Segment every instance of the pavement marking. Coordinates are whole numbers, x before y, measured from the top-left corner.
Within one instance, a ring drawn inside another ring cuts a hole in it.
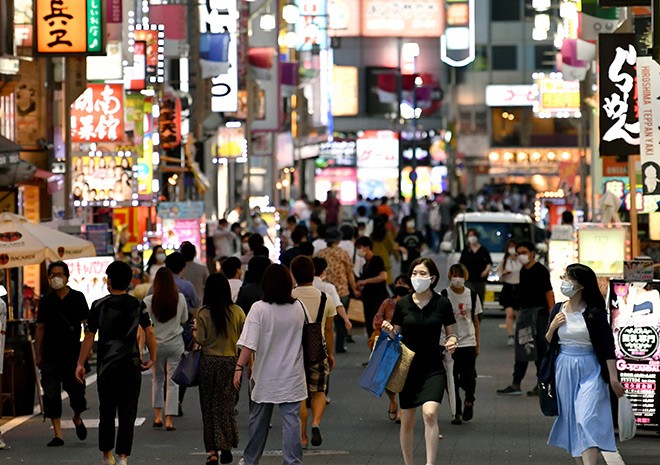
[[[618,450],[615,452],[602,452],[602,455],[607,465],[625,465],[625,463],[622,457],[618,451]]]
[[[34,414],[16,417],[6,423],[0,427],[0,434],[4,434],[19,426],[28,421],[34,417],[43,415],[42,413]],[[97,379],[97,374],[92,374],[86,378],[86,386],[89,386],[95,383]],[[62,401],[68,398],[68,394],[63,391],[61,397]],[[41,408],[38,403],[33,406],[33,412]]]
[[[303,456],[323,456],[346,455],[350,455],[350,451],[340,450],[334,450],[314,449],[309,450],[303,450]],[[282,450],[265,450],[262,456],[273,457],[281,457],[283,454]],[[189,455],[198,456],[204,456],[209,455],[205,452],[193,452]],[[244,451],[232,450],[233,455],[242,457]]]
[[[84,423],[87,428],[98,428],[99,426],[100,419],[96,418],[83,418]],[[62,429],[75,429],[75,426],[72,420],[61,420],[61,425]],[[137,417],[135,421],[135,426],[137,427],[141,426],[145,423],[146,419],[145,417]],[[119,419],[115,418],[115,427],[118,427],[118,420]]]

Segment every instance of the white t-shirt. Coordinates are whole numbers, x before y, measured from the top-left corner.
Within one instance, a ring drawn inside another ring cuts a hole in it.
[[[592,345],[589,334],[583,314],[584,310],[580,312],[568,312],[564,309],[560,310],[563,312],[566,318],[566,323],[558,328],[559,344],[568,346],[591,347]]]
[[[316,321],[318,314],[321,301],[321,291],[313,286],[303,286],[293,289],[292,294],[293,297],[300,300],[305,306],[308,312],[310,322]],[[337,313],[332,297],[326,294],[325,310],[323,315],[323,319],[321,323],[323,328],[322,333],[325,340],[325,325],[328,318],[333,318]]]
[[[229,279],[228,281],[230,286],[231,292],[232,302],[236,303],[241,286],[242,288],[243,281],[239,279]]]
[[[249,311],[240,337],[237,344],[239,348],[246,348],[255,351],[255,360],[252,373],[253,388],[251,393],[253,402],[278,404],[302,401],[307,398],[307,386],[303,363],[302,332],[305,319],[302,307],[299,303],[280,305],[257,301]]]
[[[476,346],[475,326],[472,317],[472,306],[471,291],[466,287],[462,294],[457,294],[449,286],[447,289],[447,296],[451,303],[456,323],[456,333],[459,338],[458,347],[469,347]],[[479,298],[477,296],[476,303],[475,316],[482,313],[483,311]]]
[[[183,324],[185,324],[188,318],[188,311],[185,296],[179,292],[179,295],[176,316],[166,322],[159,322],[153,313],[152,306],[153,294],[146,296],[143,301],[145,305],[152,322],[156,339],[157,345],[180,343],[183,348],[183,339],[180,337],[183,332]]]
[[[320,251],[325,249],[327,248],[327,244],[326,240],[321,238],[316,238],[312,243],[312,244],[314,248],[313,256],[317,256]]]
[[[328,294],[328,297],[336,308],[342,305],[341,299],[339,296],[335,286],[333,284],[323,281],[319,276],[314,277],[313,286],[319,290]]]

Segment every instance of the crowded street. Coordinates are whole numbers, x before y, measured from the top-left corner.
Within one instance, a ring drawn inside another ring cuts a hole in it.
[[[478,378],[474,420],[459,426],[450,425],[451,416],[445,402],[440,409],[439,422],[443,439],[439,441],[438,463],[449,465],[568,465],[574,463],[562,450],[546,446],[547,435],[553,421],[540,413],[537,397],[498,397],[494,391],[509,380],[513,350],[507,346],[501,316],[489,316],[484,319],[484,349],[477,362]],[[354,329],[356,344],[350,344],[348,352],[337,357],[337,366],[331,375],[330,402],[323,421],[324,441],[322,447],[311,447],[304,451],[304,463],[323,465],[400,465],[401,461],[398,440],[399,425],[387,419],[387,399],[375,397],[359,387],[358,381],[369,354],[362,331]],[[134,453],[131,462],[151,465],[160,463],[185,465],[203,463],[205,455],[197,390],[190,389],[183,406],[184,416],[177,419],[177,429],[174,433],[151,428],[150,385],[146,374],[143,378],[141,400],[135,437]],[[65,430],[66,445],[62,448],[45,450],[44,445],[49,435],[49,425],[37,416],[16,419],[2,425],[3,436],[11,448],[0,452],[2,463],[49,464],[96,463],[96,430],[91,428],[87,442],[78,442],[71,428]],[[616,465],[656,465],[660,454],[660,444],[655,434],[641,434],[633,440],[619,445],[620,457],[615,454],[607,454],[607,460],[600,459],[599,464]],[[275,417],[262,463],[267,465],[281,463],[280,423]],[[247,434],[248,404],[244,390],[237,408],[241,442],[236,454],[240,454]],[[88,386],[90,409],[83,415],[89,426],[97,417],[96,385]],[[416,463],[423,463],[424,440],[422,435],[415,442]],[[418,421],[417,432],[424,426]]]

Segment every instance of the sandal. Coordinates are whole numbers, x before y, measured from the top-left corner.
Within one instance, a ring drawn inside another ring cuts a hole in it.
[[[213,452],[209,454],[209,455],[206,462],[207,465],[218,465],[218,456],[217,452]]]
[[[398,405],[396,401],[392,402],[390,402],[390,407],[394,404],[394,409],[389,409],[388,412],[388,417],[390,421],[396,421],[398,417]]]

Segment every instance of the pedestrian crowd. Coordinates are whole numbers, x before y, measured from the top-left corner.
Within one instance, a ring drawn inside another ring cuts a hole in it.
[[[156,245],[144,270],[148,284],[135,286],[130,265],[116,260],[106,270],[109,295],[88,306],[83,295],[67,286],[70,271],[64,262],[52,262],[47,269],[51,290],[39,303],[35,349],[44,393],[44,414],[53,424],[53,436],[48,447],[63,447],[61,390],[68,392],[76,435],[81,441],[88,437],[82,414],[86,409],[85,383],[95,337],[97,341],[97,387],[100,404],[99,447],[104,465],[126,465],[131,454],[142,372],[151,369],[153,428],[176,431],[175,418],[181,415],[185,389],[172,378],[185,351],[199,349],[199,399],[207,464],[232,463],[239,439],[236,405],[244,383],[250,404],[247,437],[241,464],[257,465],[264,451],[275,406],[281,416],[283,464],[302,464],[304,449],[323,445],[323,415],[330,402],[330,381],[337,359],[353,343],[351,313],[361,311],[368,345],[373,348],[377,337],[401,335],[401,341],[415,353],[402,392],[388,392],[387,419],[400,424],[400,444],[405,465],[412,465],[416,410],[422,411],[427,464],[435,464],[439,445],[438,412],[446,392],[454,426],[475,418],[477,366],[486,279],[495,265],[475,229],[468,230],[460,261],[442,272],[426,252],[436,250],[461,205],[443,194],[413,213],[406,203],[385,198],[373,203],[360,198],[353,212],[347,212],[332,193],[325,202],[309,203],[304,196],[280,212],[282,223],[269,226],[257,209],[244,218],[239,207],[220,220],[208,242],[208,266],[202,265],[195,246],[188,242],[168,254]],[[619,397],[623,390],[616,376],[612,338],[592,270],[582,265],[568,266],[561,290],[569,300],[556,306],[547,268],[537,260],[534,243],[511,237],[497,270],[504,284],[500,299],[507,316],[508,344],[515,347],[512,384],[497,391],[499,395],[518,396],[530,361],[538,364],[549,346],[559,352],[556,368],[560,411],[548,443],[564,448],[588,465],[595,464],[594,453],[613,449],[613,426],[594,427],[608,408],[608,384]],[[302,343],[303,335],[317,329],[325,351],[321,360],[311,361]],[[437,289],[441,276],[450,280],[446,289]],[[588,395],[575,387],[586,383],[591,386]],[[539,395],[536,382],[527,395]],[[394,267],[400,267],[401,275],[394,277]]]

